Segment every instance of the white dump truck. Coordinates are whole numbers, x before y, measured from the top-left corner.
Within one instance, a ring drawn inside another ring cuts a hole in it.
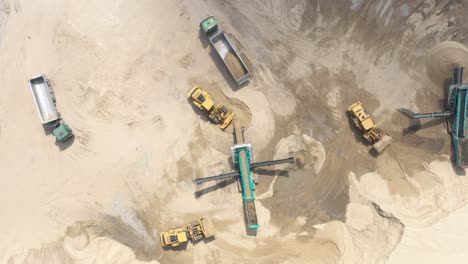
[[[69,139],[73,136],[73,132],[71,128],[62,120],[60,114],[56,108],[56,101],[50,81],[45,75],[41,75],[33,78],[29,80],[29,84],[38,113],[40,119],[44,127],[53,128],[52,134],[56,137],[58,142],[63,142]]]

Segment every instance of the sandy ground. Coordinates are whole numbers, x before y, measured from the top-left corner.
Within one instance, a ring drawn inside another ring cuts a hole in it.
[[[443,107],[444,88],[439,85],[441,71],[426,57],[430,52],[446,65],[448,55],[431,50],[438,43],[451,39],[467,46],[466,16],[468,1],[362,1],[214,1],[163,0],[117,1],[0,0],[0,79],[4,96],[0,97],[0,156],[1,186],[0,263],[386,263],[426,262],[433,263],[461,263],[466,257],[463,252],[468,180],[452,167],[450,139],[444,121],[411,122],[397,110],[401,108],[424,112],[436,111]],[[255,237],[246,232],[241,197],[237,183],[194,185],[191,179],[230,171],[231,128],[224,132],[207,120],[187,102],[186,92],[197,83],[234,111],[244,127],[246,140],[254,145],[255,160],[264,160],[295,155],[298,159],[297,167],[281,166],[256,171],[259,183],[256,189],[260,228]],[[76,135],[72,142],[57,146],[41,126],[27,83],[28,79],[43,72],[51,78],[57,100],[57,107]],[[244,87],[238,88],[199,30],[199,21],[213,14],[238,46],[252,72],[252,81]],[[382,156],[374,157],[346,116],[347,106],[359,99],[394,140]],[[185,224],[200,217],[213,219],[217,232],[216,238],[173,250],[163,251],[159,244],[158,232],[170,227]]]

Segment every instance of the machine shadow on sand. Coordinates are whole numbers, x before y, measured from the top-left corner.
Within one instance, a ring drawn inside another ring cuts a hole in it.
[[[449,122],[447,118],[435,119],[429,120],[422,124],[420,119],[414,119],[413,117],[415,113],[407,108],[401,108],[396,110],[404,115],[408,118],[410,123],[408,127],[403,129],[402,134],[403,136],[407,134],[412,134],[422,129],[426,129],[446,122],[447,133],[450,134],[449,127]],[[448,95],[449,89],[452,83],[452,78],[446,78],[443,82],[443,99],[440,99],[438,103],[440,110],[446,109],[446,103],[448,99]]]
[[[57,142],[55,143],[58,147],[60,151],[63,151],[67,149],[73,144],[75,140],[75,136],[72,136],[71,138],[64,142]]]
[[[396,110],[408,118],[410,123],[408,127],[407,128],[403,128],[402,133],[403,136],[409,134],[413,134],[420,130],[425,129],[442,124],[442,123],[446,122],[446,119],[433,119],[422,124],[420,119],[414,119],[412,118],[414,114],[415,113],[410,110],[405,108],[401,108]]]
[[[68,140],[63,142],[55,141],[55,145],[59,148],[60,151],[63,151],[67,149],[72,145],[75,140],[75,136],[73,134]],[[53,131],[56,128],[52,127],[42,126],[44,133],[47,136],[52,135]]]
[[[209,118],[207,114],[204,113],[200,108],[193,104],[190,98],[187,98],[187,100],[188,104],[192,107],[193,111],[204,121],[213,124],[213,120],[212,122],[210,118]]]
[[[45,135],[47,136],[51,135],[54,129],[54,127],[42,126],[43,130]]]
[[[198,198],[204,195],[223,188],[238,181],[240,179],[237,177],[233,177],[229,179],[221,180],[213,185],[196,191],[195,192],[194,194],[196,198]],[[271,170],[262,168],[258,168],[253,171],[253,172],[262,176],[279,176],[289,178],[289,171],[287,170]],[[241,192],[242,191],[240,185],[239,186],[239,192]]]
[[[448,134],[450,134],[448,120],[447,118],[433,119],[422,124],[420,119],[413,119],[414,112],[408,109],[401,108],[397,110],[410,120],[410,124],[407,128],[403,128],[402,135],[404,136],[410,134],[414,134],[420,130],[425,129],[445,123],[445,126]],[[452,151],[450,151],[450,157],[451,163],[453,170],[457,176],[466,176],[466,172],[465,169],[455,166],[456,162],[456,158]],[[452,142],[449,144],[453,144]]]
[[[197,190],[194,194],[196,198],[202,197],[201,196],[212,192],[223,188],[237,181],[238,179],[235,177],[232,178],[223,180],[222,180],[209,187],[199,190]]]

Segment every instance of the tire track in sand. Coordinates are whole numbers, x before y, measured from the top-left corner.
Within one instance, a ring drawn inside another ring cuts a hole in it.
[[[401,164],[394,152],[391,145],[386,150],[377,156],[376,163],[377,167],[377,171],[387,183],[389,190],[393,193],[397,193],[403,196],[410,196],[417,195],[417,190],[408,180],[408,176],[404,168]]]
[[[51,79],[56,82],[53,87],[58,99],[58,109],[62,112],[64,120],[75,130],[75,144],[79,145],[77,152],[77,156],[93,151],[96,138],[96,133],[109,134],[115,129],[128,128],[139,129],[157,126],[163,126],[163,119],[152,106],[149,97],[152,93],[153,87],[150,83],[159,81],[168,76],[164,74],[147,74],[149,69],[155,69],[156,57],[151,51],[144,53],[129,64],[126,70],[117,73],[109,79],[108,67],[118,68],[113,61],[111,54],[99,48],[96,40],[83,33],[83,29],[80,29],[70,22],[58,24],[53,41],[58,54],[58,72]],[[149,80],[142,77],[148,76]]]

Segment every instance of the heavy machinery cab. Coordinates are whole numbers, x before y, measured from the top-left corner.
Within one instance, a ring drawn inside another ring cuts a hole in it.
[[[200,24],[200,26],[206,35],[210,35],[218,30],[218,25],[214,17],[212,16],[210,16],[202,21]]]
[[[197,85],[192,88],[192,89],[189,93],[189,98],[191,98],[193,103],[202,110],[210,112],[213,108],[215,103],[214,103],[213,99],[207,92],[203,90]]]
[[[363,131],[367,131],[375,127],[375,124],[370,116],[370,114],[365,111],[362,107],[362,103],[358,102],[350,106],[349,110],[351,111],[354,117],[353,119],[357,126],[359,126]]]
[[[201,103],[203,107],[203,109],[207,111],[211,111],[214,106],[214,102],[211,100],[206,100],[206,96],[205,98],[201,93],[198,98],[200,99],[202,103]]]
[[[160,236],[161,245],[164,247],[169,246],[176,247],[180,245],[180,244],[188,241],[187,232],[184,228],[176,227],[178,228],[172,228],[167,231],[161,233]]]
[[[205,112],[212,121],[217,124],[222,122],[221,129],[224,130],[231,123],[234,117],[234,113],[228,111],[228,110],[224,105],[215,103],[213,97],[206,91],[202,89],[197,85],[195,85],[188,94],[188,96],[192,103],[196,105],[200,109]]]
[[[63,123],[62,123],[55,129],[52,132],[58,142],[63,142],[69,139],[73,136],[73,132],[72,130],[67,124]]]
[[[211,222],[205,218],[203,218],[194,221],[183,228],[181,227],[172,228],[159,234],[162,247],[166,247],[168,246],[172,247],[176,247],[186,242],[190,239],[193,241],[199,240],[205,237],[206,238],[212,237],[214,234],[214,230],[213,226]]]

